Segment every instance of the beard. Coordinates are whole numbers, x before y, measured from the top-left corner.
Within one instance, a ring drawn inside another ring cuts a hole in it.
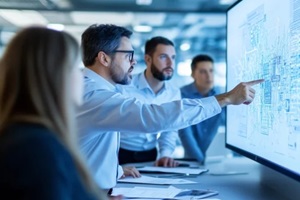
[[[122,77],[115,75],[116,76],[112,76],[113,81],[118,84],[125,85],[127,85],[131,83],[132,76],[127,73],[126,74],[125,73],[123,77]]]
[[[112,79],[115,83],[123,85],[127,85],[130,84],[132,78],[132,74],[131,76],[130,71],[134,70],[132,65],[127,72],[124,72],[121,67],[117,66],[113,61],[111,68],[110,73]]]
[[[160,81],[170,80],[172,78],[173,74],[173,69],[171,67],[167,67],[165,68],[161,71],[159,71],[157,67],[152,62],[151,67],[151,73],[152,73],[154,78],[158,79]],[[164,74],[164,70],[168,70],[170,69],[172,70],[172,74],[170,75],[166,75]]]

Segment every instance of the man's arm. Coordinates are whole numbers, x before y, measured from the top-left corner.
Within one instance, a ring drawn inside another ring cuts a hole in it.
[[[262,80],[261,80],[238,84],[234,89],[227,93],[213,97],[209,97],[201,99],[184,99],[157,105],[152,104],[150,105],[144,104],[133,98],[127,98],[116,92],[103,89],[95,89],[84,95],[85,102],[80,111],[78,116],[81,123],[88,124],[92,121],[95,128],[100,131],[128,131],[140,133],[142,132],[149,133],[164,131],[168,131],[180,129],[200,122],[221,112],[221,107],[231,104],[237,105],[243,103],[249,103],[253,100],[255,91],[250,87],[253,85],[262,82]]]
[[[85,95],[84,105],[80,107],[78,118],[81,124],[91,124],[93,121],[93,129],[97,129],[99,131],[113,131],[134,132],[139,133],[143,132],[147,133],[151,133],[163,131],[170,131],[174,130],[198,123],[221,112],[221,109],[215,97],[209,97],[205,99],[186,99],[169,102],[160,105],[150,104],[144,104],[133,98],[125,98],[122,94],[106,90],[96,90]],[[85,127],[90,129],[92,127]]]
[[[174,151],[176,146],[176,142],[178,137],[178,132],[176,131],[172,131],[168,132],[162,132],[158,140],[160,155],[159,159],[155,162],[155,165],[158,166],[170,167],[174,167],[178,166],[179,163],[172,158],[171,156]]]

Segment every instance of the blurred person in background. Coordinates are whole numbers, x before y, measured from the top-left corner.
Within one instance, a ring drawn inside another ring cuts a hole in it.
[[[143,102],[143,103],[160,104],[180,99],[180,90],[167,81],[172,78],[174,71],[176,54],[173,42],[163,37],[157,36],[146,41],[145,48],[145,54],[144,58],[146,65],[146,70],[134,76],[133,77],[130,85],[119,85],[119,89],[121,93],[129,97],[134,97]],[[155,161],[155,166],[176,167],[179,163],[171,157],[176,146],[176,141],[178,138],[178,133],[176,129],[175,131],[161,132],[159,138],[157,138],[159,133],[147,133],[133,134],[130,132],[121,132],[121,138],[119,154],[119,160],[120,164]],[[156,146],[158,146],[158,150],[157,150]]]
[[[194,159],[203,164],[206,156],[206,152],[208,148],[215,136],[218,130],[219,126],[225,124],[225,108],[223,108],[221,113],[214,116],[199,123],[183,129],[179,130],[179,136],[185,152],[185,158]],[[191,64],[192,76],[195,81],[181,88],[180,87],[182,98],[199,99],[220,94],[220,88],[214,86],[214,61],[209,55],[201,54],[194,57]]]

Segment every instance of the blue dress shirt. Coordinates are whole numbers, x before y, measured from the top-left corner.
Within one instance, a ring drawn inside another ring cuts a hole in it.
[[[118,89],[119,89],[121,93],[129,97],[134,97],[143,102],[149,104],[157,104],[159,105],[163,103],[170,102],[176,100],[180,100],[181,98],[180,90],[172,86],[169,81],[165,81],[163,86],[161,90],[156,94],[149,85],[146,79],[144,71],[134,76],[130,85],[118,85]],[[161,132],[159,137],[157,140],[158,133],[154,134],[149,133],[133,134],[130,132],[121,132],[121,140],[120,147],[127,150],[136,151],[143,151],[150,150],[156,147],[158,141],[159,153],[160,157],[171,157],[172,154],[176,146],[176,141],[178,137],[178,133],[176,129],[176,131]]]
[[[208,148],[216,134],[219,126],[222,122],[224,125],[225,117],[225,112],[223,108],[221,113],[211,118],[205,120],[195,125],[193,125],[184,129],[179,130],[179,136],[181,140],[183,146],[185,150],[185,158],[194,158],[200,162],[204,162],[206,152]],[[187,98],[196,99],[204,98],[199,92],[196,87],[194,82],[181,88],[181,92],[182,98]],[[220,93],[217,88],[213,88],[213,89],[209,91],[208,96],[213,96]]]
[[[113,188],[116,184],[117,178],[120,177],[122,172],[118,164],[119,131],[138,133],[152,133],[162,131],[170,131],[186,127],[190,125],[198,123],[221,112],[221,108],[215,97],[211,97],[202,99],[187,99],[166,103],[161,106],[153,104],[149,105],[143,103],[134,98],[130,98],[126,97],[117,91],[115,86],[110,83],[90,69],[84,68],[84,103],[79,109],[78,116],[79,141],[82,152],[88,160],[88,164],[95,179],[101,188],[106,189]]]

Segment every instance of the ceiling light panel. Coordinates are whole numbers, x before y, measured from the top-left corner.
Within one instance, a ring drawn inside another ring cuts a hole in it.
[[[124,13],[116,12],[71,12],[70,14],[75,24],[86,24],[88,25],[97,23],[98,24],[103,24],[101,23],[108,24],[115,24],[121,26],[126,26],[131,24],[134,19],[134,17],[133,13],[127,13],[129,12]]]
[[[136,0],[136,4],[139,5],[151,5],[152,4],[152,0]]]
[[[1,9],[0,12],[1,17],[3,17],[3,18],[16,26],[21,27],[32,25],[47,25],[48,22],[39,12],[35,11],[23,11],[17,10]]]
[[[40,12],[49,22],[50,23],[58,23],[66,25],[73,25],[73,19],[70,17],[70,13],[68,12],[51,11],[40,11]]]
[[[136,25],[142,24],[143,25],[158,26],[163,26],[166,18],[166,14],[164,13],[135,13],[135,17],[133,23]]]

